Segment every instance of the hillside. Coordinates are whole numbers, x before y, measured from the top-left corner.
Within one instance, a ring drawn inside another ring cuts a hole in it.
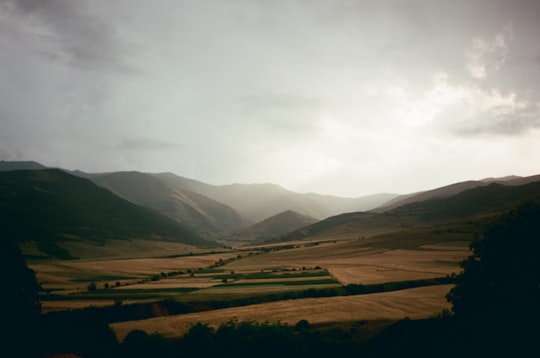
[[[308,216],[289,210],[288,210],[264,220],[250,227],[236,233],[234,236],[236,240],[248,243],[255,243],[275,238],[288,233],[317,222],[318,220]]]
[[[492,213],[499,213],[513,208],[527,201],[540,201],[540,182],[536,181],[528,184],[519,185],[515,186],[492,183],[485,186],[481,186],[471,189],[465,190],[455,195],[445,198],[436,198],[404,205],[389,212],[392,216],[413,217],[425,221],[441,221]]]
[[[203,195],[230,206],[253,221],[258,222],[287,210],[291,210],[318,219],[323,219],[341,213],[355,211],[364,211],[372,209],[395,197],[395,194],[378,194],[355,198],[346,198],[327,195],[295,193],[274,184],[248,184],[212,185],[177,176],[171,173],[161,173],[155,175],[166,182],[173,188],[189,190]]]
[[[298,193],[287,190],[278,185],[268,183],[262,184],[245,184],[213,185],[191,179],[178,176],[172,173],[160,173],[156,174],[132,172],[88,173],[77,170],[60,169],[70,174],[89,179],[108,189],[127,200],[156,210],[191,228],[205,237],[213,238],[266,219],[287,210],[291,210],[320,220],[328,217],[347,212],[364,211],[371,210],[395,198],[397,194],[383,193],[354,198],[350,198],[312,193]],[[0,170],[35,169],[45,169],[48,168],[36,162],[0,162]],[[148,177],[152,177],[162,182],[153,181]]]
[[[46,169],[46,167],[36,162],[32,161],[2,161],[4,160],[0,161],[0,172],[6,171],[23,170],[33,170]]]
[[[517,186],[534,182],[540,181],[540,175],[539,175],[525,177],[513,176],[498,178],[488,178],[481,180],[472,180],[452,184],[426,191],[398,196],[388,201],[375,209],[373,211],[381,212],[388,211],[407,204],[424,201],[429,199],[444,198],[460,193],[466,190],[489,185],[494,183],[509,186]]]
[[[243,217],[233,209],[223,204],[198,193],[177,187],[173,188],[163,180],[156,176],[149,174],[137,172],[117,172],[93,177],[92,181],[119,196],[138,205],[147,207],[157,211],[186,226],[205,238],[216,239],[230,231],[245,227],[251,223],[248,219]]]
[[[382,213],[372,212],[364,212],[350,213],[334,216],[281,237],[280,241],[300,240],[309,237],[327,238],[348,235],[367,236],[393,231],[415,227],[451,224],[461,225],[460,223],[477,221],[484,217],[495,216],[514,208],[527,201],[535,201],[540,202],[540,181],[534,181],[528,184],[518,185],[505,185],[494,183],[465,190],[445,198],[436,198],[408,204],[399,207]]]
[[[88,180],[77,177],[55,169],[46,170],[28,170],[5,172],[0,172],[0,224],[3,229],[3,234],[21,242],[36,242],[42,252],[51,256],[67,258],[71,255],[60,246],[63,241],[81,241],[101,244],[110,239],[139,239],[171,241],[200,246],[210,245],[189,230],[172,220],[152,210],[138,206],[116,196],[107,190],[100,188]]]

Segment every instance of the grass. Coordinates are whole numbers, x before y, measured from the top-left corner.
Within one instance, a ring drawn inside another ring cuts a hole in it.
[[[214,288],[229,287],[227,288],[236,287],[253,287],[276,286],[311,286],[324,285],[335,284],[339,285],[339,281],[332,279],[321,279],[319,280],[310,280],[292,281],[294,280],[283,281],[275,282],[277,281],[259,282],[237,282],[220,284],[212,287]]]
[[[266,321],[287,323],[293,325],[301,319],[307,319],[310,323],[319,324],[335,322],[348,322],[364,320],[415,318],[426,318],[451,307],[444,297],[452,285],[437,285],[390,292],[362,295],[299,299],[257,304],[231,308],[134,321],[114,323],[111,326],[120,340],[131,331],[137,329],[152,333],[157,332],[168,338],[177,338],[183,336],[194,322],[204,322],[216,327],[220,324],[235,319],[242,321]]]
[[[351,284],[361,284],[365,287],[386,282],[429,280],[459,271],[459,262],[470,254],[466,242],[455,240],[439,241],[440,235],[429,243],[423,238],[420,243],[429,245],[413,250],[400,250],[373,246],[377,241],[404,240],[414,240],[409,235],[413,231],[407,230],[402,237],[396,235],[322,243],[315,245],[305,244],[285,245],[276,249],[250,249],[248,254],[238,255],[239,251],[199,253],[195,255],[183,255],[163,257],[122,259],[55,261],[35,260],[31,266],[38,274],[38,278],[44,287],[59,300],[65,298],[67,307],[80,308],[83,302],[90,306],[93,300],[100,304],[105,300],[140,301],[170,299],[185,302],[195,300],[202,301],[243,299],[252,296],[274,300],[280,297],[299,298],[304,290],[312,288],[333,290]],[[89,282],[94,282],[99,290],[88,293],[87,288]],[[105,290],[104,285],[115,286],[118,281],[121,287]],[[48,301],[43,301],[43,311],[49,310]],[[341,293],[325,292],[324,296],[334,296]],[[57,303],[49,305],[51,310],[57,309]],[[444,232],[442,237],[448,238],[448,232]]]

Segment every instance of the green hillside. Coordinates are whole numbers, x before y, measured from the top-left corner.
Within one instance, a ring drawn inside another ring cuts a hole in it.
[[[11,237],[20,242],[33,241],[38,243],[40,250],[52,256],[68,258],[69,254],[61,249],[57,244],[65,240],[77,240],[94,242],[98,244],[110,239],[143,239],[172,241],[201,246],[206,246],[211,244],[201,239],[187,229],[170,219],[149,209],[140,207],[118,197],[106,190],[98,187],[88,180],[73,176],[59,170],[30,170],[6,172],[0,173],[0,222],[3,234]]]

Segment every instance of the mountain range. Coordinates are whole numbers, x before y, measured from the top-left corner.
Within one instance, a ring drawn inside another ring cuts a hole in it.
[[[99,246],[108,240],[123,240],[138,239],[168,241],[197,246],[216,246],[215,243],[204,240],[187,228],[157,212],[134,204],[117,196],[86,179],[74,176],[57,169],[42,169],[38,170],[21,170],[0,172],[0,222],[3,237],[20,242],[35,242],[42,253],[55,257],[68,258],[72,256],[63,246],[63,242],[89,242]]]
[[[122,239],[170,240],[198,246],[206,246],[216,242],[238,244],[258,243],[267,240],[287,241],[312,237],[322,237],[356,234],[371,235],[407,227],[475,218],[493,215],[527,200],[539,200],[540,176],[491,178],[461,182],[426,191],[404,195],[390,194],[378,194],[356,198],[344,198],[326,195],[295,193],[274,184],[246,184],[212,185],[170,173],[113,172],[109,173],[88,173],[63,169],[50,169],[36,162],[0,162],[0,212],[4,233],[24,241],[40,236],[41,249],[52,256],[69,257],[69,253],[62,251],[61,240],[83,240],[98,242],[111,238]]]

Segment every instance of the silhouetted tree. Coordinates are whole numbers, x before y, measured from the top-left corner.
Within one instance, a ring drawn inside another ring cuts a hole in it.
[[[40,287],[36,280],[34,271],[28,268],[19,247],[12,241],[5,237],[0,237],[0,271],[3,275],[2,282],[2,292],[0,295],[0,308],[2,311],[2,337],[5,342],[0,349],[4,350],[15,349],[16,354],[20,356],[30,355],[35,352],[39,329],[41,322],[41,307],[39,301],[39,296]],[[26,344],[20,345],[20,342],[34,342],[34,344]]]
[[[504,215],[486,228],[482,238],[473,242],[471,246],[473,254],[461,263],[462,273],[457,276],[456,286],[451,290],[447,296],[448,301],[452,303],[454,313],[459,316],[486,315],[511,315],[530,314],[539,310],[540,300],[540,205],[531,203],[521,206],[516,210]]]
[[[215,351],[214,346],[214,336],[215,330],[211,327],[205,324],[199,322],[191,327],[182,340],[183,352],[189,356],[196,357],[208,357],[212,355]]]
[[[173,350],[169,342],[166,341],[163,337],[158,334],[152,334],[150,335],[143,331],[139,330],[133,330],[125,338],[120,350],[120,356],[133,358],[142,357],[146,358],[149,357],[159,357],[161,358],[177,356]]]
[[[520,207],[516,210],[504,215],[486,228],[482,238],[473,242],[471,246],[473,253],[461,264],[463,271],[457,277],[456,285],[447,296],[448,301],[452,303],[456,318],[462,323],[459,328],[465,340],[462,344],[466,346],[469,355],[496,356],[540,356],[540,351],[537,345],[537,327],[540,316],[540,205],[532,203]]]

